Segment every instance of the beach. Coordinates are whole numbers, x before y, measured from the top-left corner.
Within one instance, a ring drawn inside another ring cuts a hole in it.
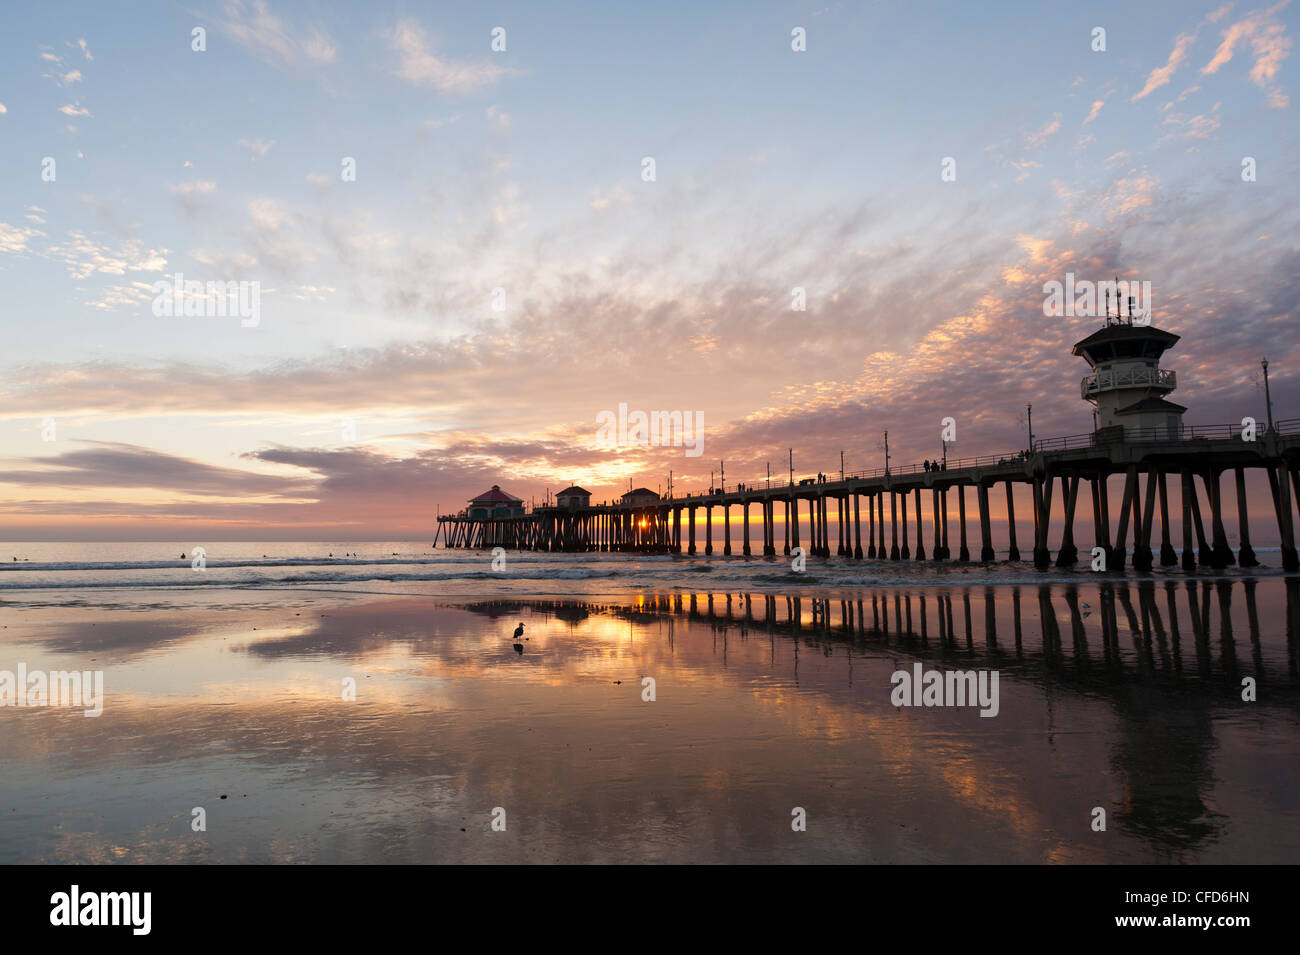
[[[201,572],[157,545],[9,545],[39,569],[0,573],[0,670],[103,672],[102,714],[49,704],[1,707],[0,862],[363,863],[547,862],[802,863],[1293,863],[1300,859],[1300,685],[1295,647],[1300,581],[1269,570],[1199,575],[1038,574],[1028,565],[932,567],[830,558],[795,576],[788,561],[595,555],[509,555],[504,572],[490,571],[491,553],[429,551],[427,544],[212,544]],[[896,705],[897,673],[997,673],[997,713],[976,705]]]

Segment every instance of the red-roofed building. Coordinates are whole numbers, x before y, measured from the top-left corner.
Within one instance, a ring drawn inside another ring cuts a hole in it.
[[[477,496],[469,502],[468,516],[473,519],[490,519],[516,517],[523,517],[525,512],[524,503],[521,499],[501,490],[499,485],[493,485],[491,489]]]

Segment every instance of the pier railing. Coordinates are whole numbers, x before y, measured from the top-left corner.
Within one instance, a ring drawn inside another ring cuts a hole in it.
[[[1140,366],[1113,370],[1099,371],[1082,379],[1080,388],[1081,396],[1086,399],[1105,390],[1145,387],[1165,388],[1173,391],[1177,386],[1176,372],[1168,369],[1150,368]]]
[[[1082,434],[1035,440],[1032,453],[1085,449],[1120,443],[1134,444],[1208,440],[1240,439],[1243,429],[1241,424],[1159,427],[1139,429],[1115,427]],[[778,490],[849,480],[868,480],[891,476],[908,476],[927,472],[923,463],[847,471],[841,477],[839,471],[822,474],[800,474],[791,479],[786,476],[722,485],[664,498],[668,500],[694,499],[748,491]],[[1002,466],[1024,461],[1030,454],[1024,450],[1003,453],[931,462],[930,470],[956,470]],[[1272,433],[1283,435],[1300,434],[1300,418],[1275,421]],[[1266,423],[1259,422],[1256,433],[1262,438],[1269,433]]]

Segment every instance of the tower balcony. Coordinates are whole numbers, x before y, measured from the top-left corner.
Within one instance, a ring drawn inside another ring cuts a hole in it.
[[[1138,366],[1104,371],[1099,371],[1081,380],[1081,396],[1085,399],[1092,398],[1103,392],[1139,388],[1151,388],[1166,391],[1171,391],[1177,388],[1176,373],[1172,370]]]

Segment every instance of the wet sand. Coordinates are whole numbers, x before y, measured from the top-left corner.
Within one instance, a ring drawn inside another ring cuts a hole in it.
[[[0,708],[0,862],[699,862],[1052,863],[1300,861],[1300,701],[1296,646],[1300,580],[1263,580],[1135,582],[854,590],[816,601],[805,595],[695,593],[573,600],[283,595],[274,609],[193,609],[107,610],[91,606],[5,612],[0,668],[103,669],[104,715],[54,708]],[[999,713],[990,719],[971,707],[895,707],[890,676],[919,662],[926,668],[999,671]],[[1241,701],[1244,677],[1257,680],[1258,701]],[[1092,831],[1094,807],[1106,809],[1107,831]],[[206,832],[190,826],[196,806],[206,811]],[[796,807],[806,811],[806,832],[791,829]],[[654,679],[655,701],[643,701],[645,677]],[[504,809],[505,831],[492,829],[497,808]],[[348,678],[356,681],[356,700],[343,699]]]

